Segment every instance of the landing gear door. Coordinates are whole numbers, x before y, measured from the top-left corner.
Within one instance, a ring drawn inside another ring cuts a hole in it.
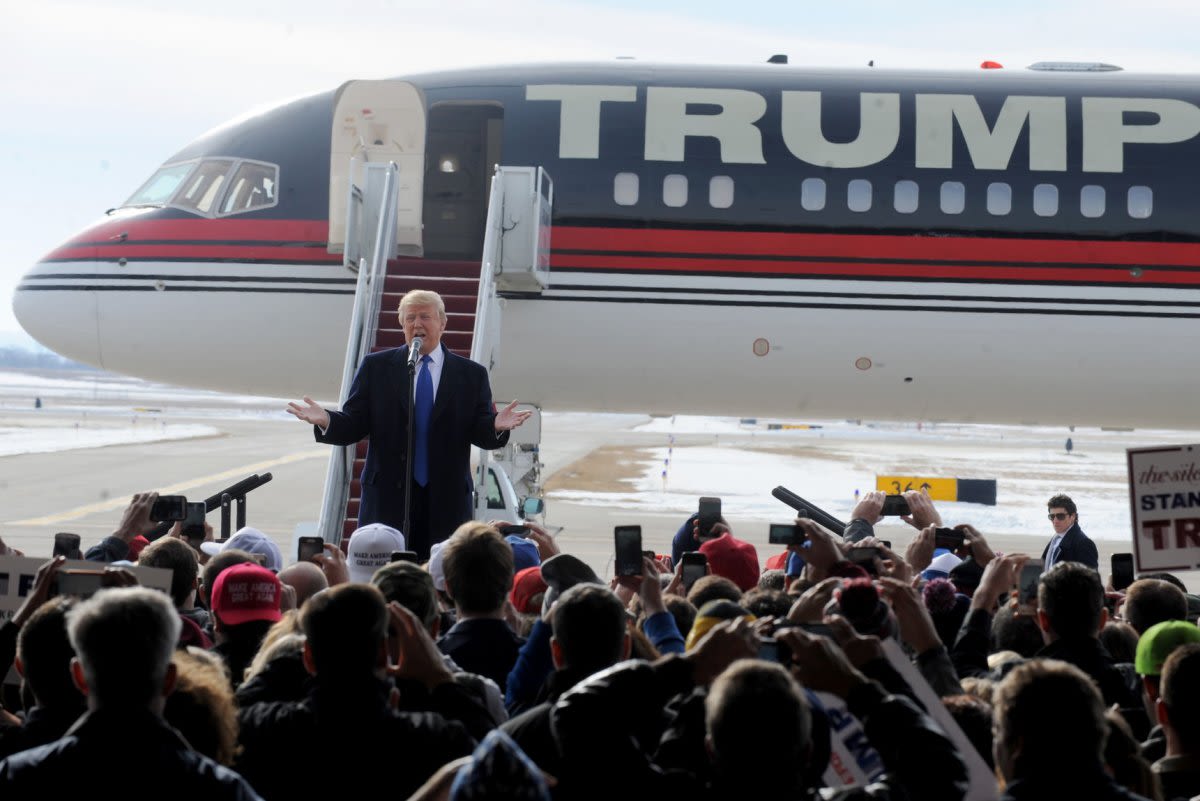
[[[390,80],[361,80],[348,82],[339,89],[335,100],[330,147],[329,253],[344,252],[346,235],[346,209],[348,186],[351,181],[362,186],[362,175],[351,176],[351,164],[396,162],[399,167],[399,195],[396,242],[398,255],[422,256],[422,203],[426,122],[424,99],[419,89],[407,82]]]

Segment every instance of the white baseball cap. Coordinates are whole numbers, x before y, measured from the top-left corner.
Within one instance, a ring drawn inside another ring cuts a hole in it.
[[[356,529],[351,535],[347,549],[347,562],[351,581],[358,583],[370,583],[375,570],[391,562],[392,552],[405,550],[405,537],[396,529],[381,523],[373,523]]]
[[[229,549],[238,549],[264,557],[263,566],[277,574],[282,568],[284,560],[280,549],[266,534],[255,528],[247,526],[241,529],[223,543],[208,541],[201,544],[201,550],[210,557]]]

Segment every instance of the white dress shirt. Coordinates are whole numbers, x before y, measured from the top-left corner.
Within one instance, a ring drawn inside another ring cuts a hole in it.
[[[1065,533],[1061,535],[1057,535],[1051,540],[1044,566],[1044,570],[1048,570],[1056,563],[1057,550],[1060,546]]]

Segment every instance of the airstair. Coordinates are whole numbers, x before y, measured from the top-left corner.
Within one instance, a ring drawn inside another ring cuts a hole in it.
[[[396,257],[396,209],[400,174],[396,163],[352,166],[351,175],[362,175],[361,185],[350,183],[346,211],[345,264],[359,273],[339,399],[345,402],[357,369],[367,354],[406,344],[397,312],[401,296],[413,289],[433,290],[443,296],[448,320],[441,341],[453,352],[482,364],[490,372],[500,363],[500,335],[505,293],[537,294],[549,283],[550,219],[553,191],[551,179],[540,167],[497,167],[493,178],[481,262]],[[540,411],[534,406],[535,415],[513,434],[507,447],[494,452],[480,450],[476,475],[475,519],[517,519],[541,514]],[[356,528],[361,487],[359,481],[366,455],[366,439],[352,446],[334,448],[330,456],[317,533],[330,543],[342,544]]]

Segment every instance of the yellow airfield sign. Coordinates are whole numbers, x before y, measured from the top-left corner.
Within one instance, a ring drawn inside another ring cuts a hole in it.
[[[922,491],[928,494],[931,499],[941,501],[978,503],[989,505],[996,505],[996,480],[945,478],[914,476],[876,475],[876,490],[891,494],[899,494],[911,490]]]

